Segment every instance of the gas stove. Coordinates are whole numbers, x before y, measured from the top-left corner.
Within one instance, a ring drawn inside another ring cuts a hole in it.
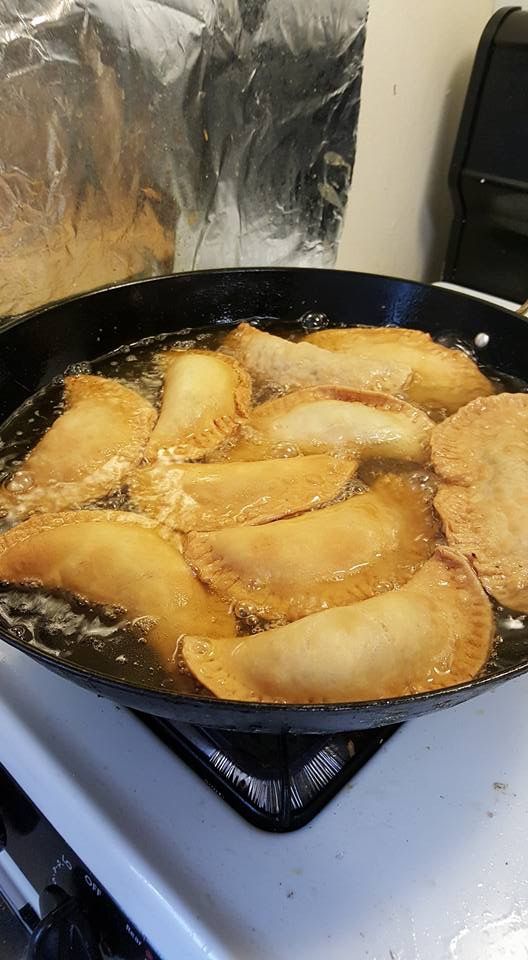
[[[528,893],[526,875],[528,795],[528,747],[523,732],[528,694],[528,678],[520,679],[465,705],[403,726],[304,829],[283,835],[256,830],[220,798],[138,718],[52,674],[14,650],[3,648],[0,675],[1,762],[61,837],[47,853],[47,882],[34,890],[16,870],[8,853],[0,853],[0,866],[18,892],[17,904],[38,914],[44,885],[68,891],[74,866],[90,898],[111,898],[120,912],[113,917],[117,958],[158,956],[164,960],[268,960],[302,956],[308,960],[364,958],[407,960],[493,960],[500,956],[521,960],[528,944]],[[28,858],[42,856],[35,837]],[[82,960],[97,953],[64,954]],[[48,892],[46,908],[55,905]]]
[[[56,676],[4,644],[0,649],[0,829],[0,889],[29,933],[33,929],[30,959],[63,960],[196,960],[285,960],[296,956],[308,960],[446,960],[520,960],[528,955],[528,900],[526,818],[528,811],[528,747],[523,733],[528,676],[455,708],[396,728],[330,737],[265,739],[180,727],[132,714]]]

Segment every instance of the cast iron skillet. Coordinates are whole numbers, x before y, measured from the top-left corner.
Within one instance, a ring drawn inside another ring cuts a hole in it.
[[[438,334],[450,331],[471,343],[479,332],[488,334],[490,343],[479,351],[480,361],[528,381],[528,323],[520,316],[466,296],[411,282],[364,274],[312,269],[251,269],[197,272],[126,284],[60,303],[11,322],[0,333],[0,423],[29,396],[72,363],[93,359],[119,346],[152,335],[194,326],[229,324],[251,317],[295,319],[307,311],[326,312],[332,324],[404,325]],[[482,678],[449,689],[389,700],[318,706],[249,704],[183,696],[114,679],[59,660],[1,629],[0,637],[58,673],[121,704],[175,721],[249,731],[325,732],[374,727],[409,719],[461,702],[528,670],[528,641],[511,642],[511,648],[493,664]]]

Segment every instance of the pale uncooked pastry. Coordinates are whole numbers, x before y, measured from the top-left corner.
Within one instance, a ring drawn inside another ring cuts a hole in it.
[[[222,597],[248,607],[267,620],[282,617],[295,619],[328,607],[347,604],[404,583],[429,556],[434,548],[436,528],[429,494],[404,476],[387,474],[375,480],[370,490],[337,504],[296,517],[258,526],[229,528],[209,533],[191,533],[184,540],[184,555],[203,581],[208,584]]]
[[[470,559],[485,587],[501,603],[519,611],[528,612],[528,396],[522,393],[510,394],[503,393],[492,397],[477,399],[434,429],[432,439],[432,453],[434,467],[442,482],[434,504],[443,522],[448,542],[459,549]]]
[[[164,529],[148,518],[127,512],[84,510],[54,514],[36,515],[0,537],[0,580],[16,584],[31,583],[45,588],[62,589],[95,604],[111,605],[123,608],[128,619],[145,618],[145,635],[164,662],[172,663],[182,634],[198,628],[219,637],[234,632],[234,621],[224,604],[206,590],[189,568],[181,555],[179,536]]]
[[[258,524],[305,511],[334,499],[346,486],[356,472],[357,461],[323,455],[315,455],[290,459],[235,463],[197,464],[174,464],[158,463],[141,467],[130,476],[128,483],[128,494],[133,508],[181,531],[208,531],[238,524]]]
[[[124,386],[115,380],[90,375],[66,376],[64,382],[66,411],[59,416],[37,444],[0,494],[0,505],[17,519],[38,511],[58,511],[88,503],[108,494],[120,486],[128,471],[139,463],[156,419],[156,412],[152,405],[137,392]]]
[[[286,456],[319,452],[343,452],[358,459],[387,458],[423,463],[429,459],[429,441],[433,422],[424,412],[397,398],[376,392],[354,391],[345,388],[322,386],[298,390],[258,406],[254,410],[236,445],[228,453],[229,458],[235,460]]]
[[[377,362],[372,359],[338,354],[307,343],[296,343],[260,330],[246,323],[242,323],[225,338],[222,349],[234,356],[247,368],[257,385],[273,385],[289,389],[296,387],[323,384],[341,385],[355,389],[380,390],[389,393],[399,393],[410,380],[412,371],[409,366],[389,358]]]
[[[350,606],[328,610],[254,636],[230,638],[185,637],[183,644],[183,658],[191,673],[216,696],[224,699],[289,703],[319,703],[357,701],[397,697],[446,687],[471,680],[480,670],[489,656],[493,631],[493,618],[490,603],[466,559],[447,548],[439,547],[434,555],[403,588]]]
[[[413,372],[412,378],[405,388],[405,395],[415,403],[430,409],[443,409],[450,414],[475,398],[493,393],[493,386],[470,357],[459,349],[446,347],[434,341],[429,334],[422,331],[396,327],[353,327],[349,328],[321,330],[308,336],[305,341],[328,350],[369,358],[371,362],[397,361],[410,367]]]
[[[157,458],[176,461],[199,459],[232,434],[247,417],[251,399],[251,383],[248,375],[236,361],[219,353],[195,350],[176,350],[162,356],[160,362],[165,370],[162,403],[159,418],[146,450],[145,459],[151,461]]]

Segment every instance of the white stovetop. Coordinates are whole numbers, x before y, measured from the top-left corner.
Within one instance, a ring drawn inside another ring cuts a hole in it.
[[[528,675],[453,709],[407,724],[311,824],[296,834],[273,836],[248,826],[130,714],[55,676],[4,644],[0,645],[0,759],[165,960],[449,960],[528,960]]]
[[[525,960],[528,955],[528,742],[527,731],[528,676],[458,707],[406,725],[311,824],[293,835],[267,835],[247,825],[130,714],[52,674],[4,644],[0,654],[0,759],[166,960],[376,960]]]

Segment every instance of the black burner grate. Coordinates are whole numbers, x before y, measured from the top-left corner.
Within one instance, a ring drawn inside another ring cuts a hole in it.
[[[164,719],[138,714],[139,718],[241,815],[256,827],[272,832],[288,832],[304,826],[319,812],[397,730],[399,725],[332,735],[250,734],[208,729],[184,724],[175,725]]]

